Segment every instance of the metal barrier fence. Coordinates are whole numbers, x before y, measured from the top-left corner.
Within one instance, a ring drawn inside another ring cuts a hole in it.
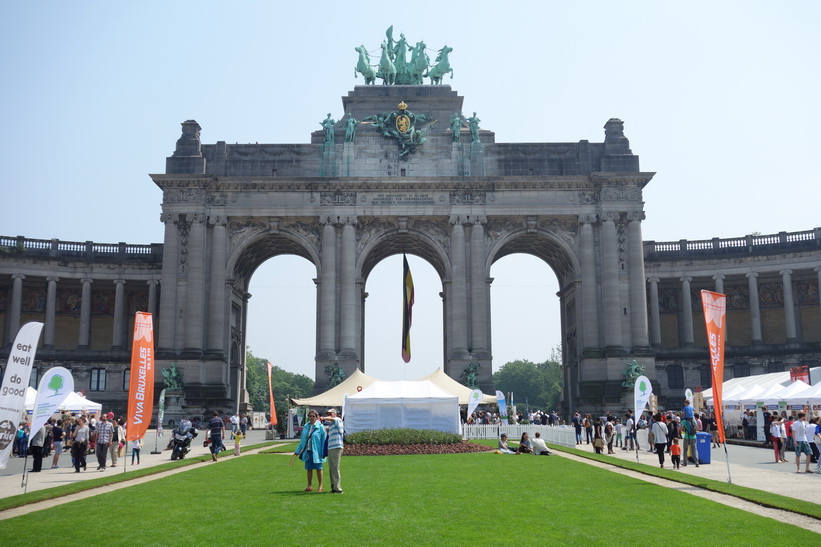
[[[464,424],[464,439],[498,439],[501,433],[506,433],[511,441],[518,441],[524,432],[527,432],[530,438],[534,438],[537,431],[541,437],[546,443],[564,446],[575,446],[575,430],[571,427],[553,427],[544,425],[526,424],[511,425],[501,424],[488,425]]]

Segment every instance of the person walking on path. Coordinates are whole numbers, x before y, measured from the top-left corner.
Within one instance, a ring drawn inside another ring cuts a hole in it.
[[[112,443],[114,433],[114,429],[107,416],[103,414],[100,418],[100,422],[96,428],[96,432],[97,438],[95,452],[98,462],[98,466],[97,470],[102,471],[106,469],[108,446]]]
[[[661,415],[657,413],[654,418],[654,421],[652,426],[652,430],[655,447],[659,462],[660,468],[664,468],[665,454],[665,450],[667,446],[667,436],[669,432],[666,423],[661,420]]]
[[[673,438],[672,443],[670,446],[671,456],[671,461],[674,469],[678,470],[680,468],[681,454],[682,450],[678,438]]]
[[[74,462],[75,472],[79,474],[81,466],[85,470],[87,465],[86,456],[89,438],[89,428],[85,423],[84,418],[78,418],[72,436],[71,454]]]
[[[796,473],[801,473],[800,466],[800,459],[802,454],[806,455],[805,462],[805,473],[811,473],[810,466],[810,461],[812,452],[806,437],[806,414],[800,411],[797,416],[797,420],[792,423],[792,436],[795,447],[796,461]]]
[[[318,413],[311,409],[308,414],[309,422],[302,430],[300,442],[295,452],[305,464],[305,468],[307,473],[307,486],[305,490],[307,492],[313,491],[312,483],[314,470],[316,470],[318,482],[317,492],[322,492],[323,476],[323,463],[325,459],[323,452],[325,444],[326,436],[325,428],[318,421]]]
[[[223,420],[219,418],[219,412],[215,409],[212,413],[212,417],[207,424],[210,431],[210,438],[211,444],[210,448],[212,457],[212,461],[217,461],[217,455],[220,451],[222,446],[222,439],[224,435],[225,427]]]
[[[682,447],[683,463],[686,468],[688,459],[691,458],[697,468],[699,465],[699,460],[697,452],[697,428],[695,420],[688,420],[686,419],[682,421],[681,435],[683,443]]]
[[[51,468],[54,469],[59,468],[58,463],[63,447],[63,440],[65,433],[62,427],[63,423],[63,419],[58,419],[52,429],[52,443],[54,451]]]
[[[241,453],[241,442],[245,437],[245,435],[237,431],[234,435],[234,456],[239,456]]]
[[[135,464],[135,458],[138,466],[140,463],[140,458],[141,450],[143,443],[142,437],[131,442],[131,446],[132,454],[131,466]]]
[[[323,422],[330,422],[327,432],[328,438],[328,454],[327,456],[332,488],[331,493],[335,493],[342,494],[340,467],[341,459],[344,448],[344,424],[341,418],[337,417],[337,410],[332,408],[327,411],[327,416],[323,418]]]
[[[43,450],[46,434],[46,428],[43,424],[32,437],[30,446],[33,459],[33,468],[28,472],[39,472],[42,470]]]

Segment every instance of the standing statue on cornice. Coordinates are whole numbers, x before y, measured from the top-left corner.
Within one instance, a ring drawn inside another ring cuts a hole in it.
[[[357,120],[349,113],[348,118],[345,123],[346,130],[345,135],[345,143],[353,143],[356,135],[357,126],[361,123]]]
[[[324,142],[327,144],[334,144],[334,126],[336,122],[332,118],[329,112],[326,119],[320,122],[320,124],[324,130]]]
[[[469,125],[471,140],[472,143],[476,143],[480,142],[479,135],[479,122],[481,121],[477,116],[476,112],[474,112],[472,117],[467,119]]]
[[[460,142],[460,132],[462,125],[462,119],[459,113],[455,112],[452,116],[450,122],[450,127],[452,135],[452,142]]]

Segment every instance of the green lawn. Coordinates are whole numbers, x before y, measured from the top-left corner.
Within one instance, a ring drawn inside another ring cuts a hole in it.
[[[407,545],[635,545],[660,539],[666,543],[682,537],[706,544],[745,545],[815,544],[819,535],[692,496],[562,458],[500,455],[489,453],[453,455],[342,457],[344,496],[304,491],[306,473],[298,464],[288,468],[288,455],[262,454],[228,458],[218,464],[201,463],[188,472],[0,522],[3,545],[56,544],[73,545],[96,540],[105,545],[330,545],[396,544]],[[112,522],[106,534],[100,535],[100,520]]]

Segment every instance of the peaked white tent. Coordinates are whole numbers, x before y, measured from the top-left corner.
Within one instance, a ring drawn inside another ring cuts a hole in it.
[[[78,412],[88,412],[93,414],[97,414],[101,413],[102,404],[91,401],[75,392],[71,392],[57,409],[61,411]],[[25,400],[25,408],[27,412],[33,412],[37,392],[34,388],[28,387]]]
[[[360,392],[349,396],[346,401],[345,418],[345,428],[347,433],[354,433],[359,431],[389,428],[429,429],[459,434],[461,428],[458,397],[438,387],[429,380],[423,381],[376,381]]]
[[[353,395],[363,390],[378,380],[367,375],[357,368],[348,378],[336,386],[325,392],[312,397],[292,399],[293,403],[299,406],[338,407],[342,407],[345,394]]]
[[[441,367],[432,373],[417,380],[422,381],[428,380],[445,391],[451,394],[457,395],[460,405],[466,405],[470,403],[470,395],[473,390],[447,375]],[[497,402],[495,395],[488,395],[483,393],[483,396],[479,404],[496,404]]]

